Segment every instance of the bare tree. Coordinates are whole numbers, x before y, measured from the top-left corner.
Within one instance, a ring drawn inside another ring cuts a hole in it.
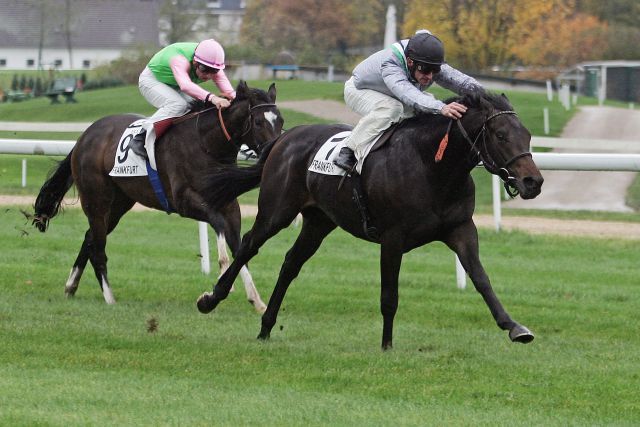
[[[206,9],[206,2],[203,0],[164,0],[160,9],[160,13],[167,21],[169,25],[166,38],[169,44],[187,40],[190,40],[193,36],[193,27],[201,13],[196,13]]]

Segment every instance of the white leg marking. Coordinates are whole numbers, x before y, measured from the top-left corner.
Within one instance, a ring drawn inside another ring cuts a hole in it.
[[[218,260],[220,271],[219,277],[227,270],[230,264],[230,260],[227,251],[226,239],[223,232],[217,235],[217,244]],[[234,289],[233,284],[230,291],[233,293]]]
[[[241,268],[240,272],[245,288],[247,299],[251,302],[258,313],[264,313],[266,309],[266,306],[262,300],[256,288],[251,275],[247,267],[243,265]]]
[[[227,252],[226,245],[226,240],[224,235],[225,234],[221,233],[217,235],[217,243],[218,261],[220,270],[220,274],[223,274],[228,268],[230,264],[230,260]]]
[[[264,114],[265,119],[269,122],[274,130],[275,130],[276,126],[276,121],[278,116],[274,113],[270,111],[266,111]]]
[[[65,294],[68,296],[73,296],[77,290],[78,286],[83,270],[78,267],[72,267],[70,274],[67,281],[65,285]]]
[[[105,302],[108,304],[115,304],[115,299],[112,292],[108,282],[104,276],[101,279],[101,285]]]

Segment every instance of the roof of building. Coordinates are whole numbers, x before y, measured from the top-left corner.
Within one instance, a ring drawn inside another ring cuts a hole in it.
[[[42,37],[43,48],[67,48],[65,25],[67,18],[70,24],[71,44],[72,48],[121,49],[140,44],[157,46],[159,42],[158,31],[158,16],[159,2],[155,0],[55,0],[33,2],[26,0],[0,0],[0,47],[9,48],[38,48]],[[70,12],[66,13],[66,4],[70,4]]]

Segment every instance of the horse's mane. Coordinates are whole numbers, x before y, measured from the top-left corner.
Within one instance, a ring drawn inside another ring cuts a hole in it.
[[[212,104],[207,103],[201,100],[194,99],[194,100],[189,103],[189,109],[190,113],[199,112],[206,109],[207,108],[212,107]]]
[[[481,106],[481,101],[485,100],[495,108],[501,111],[512,110],[512,107],[506,97],[502,94],[500,95],[480,89],[475,89],[477,90],[467,92],[460,96],[449,98],[443,102],[448,103],[455,101],[465,105],[470,108],[479,107]]]
[[[237,97],[231,101],[231,106],[228,108],[232,108],[234,105],[252,98],[267,103],[271,102],[266,92],[260,89],[256,88],[248,88],[249,92],[248,94],[242,91],[237,90]],[[212,107],[212,104],[200,100],[195,99],[189,103],[189,111],[192,113],[199,112],[208,108]]]

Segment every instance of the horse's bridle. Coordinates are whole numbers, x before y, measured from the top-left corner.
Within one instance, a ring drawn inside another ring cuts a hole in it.
[[[253,124],[253,113],[255,109],[260,108],[272,107],[276,107],[276,103],[263,103],[248,107],[249,117],[245,120],[245,124],[243,127],[243,131],[237,139],[240,141],[252,130]],[[217,108],[218,107],[213,106],[200,111],[194,114],[194,115],[198,117],[196,121],[196,128],[198,125],[198,119],[201,114],[212,110],[217,109],[220,126],[226,139],[230,142],[233,138],[231,134],[228,132],[222,116],[222,110]],[[242,144],[241,143],[237,145],[239,148]]]
[[[487,123],[496,117],[507,114],[512,115],[518,115],[514,110],[505,110],[499,111],[487,117],[484,121],[481,129],[473,140],[469,137],[460,120],[456,120],[459,129],[466,141],[470,144],[473,154],[482,161],[483,166],[491,173],[500,177],[504,184],[505,189],[510,197],[516,197],[519,193],[515,184],[516,178],[511,175],[509,170],[509,166],[519,159],[526,156],[533,156],[529,151],[520,153],[505,161],[502,167],[498,166],[497,162],[492,157],[486,145]],[[481,135],[482,137],[482,144],[477,148]]]
[[[262,108],[267,108],[276,107],[276,103],[262,103],[264,104],[259,104],[249,107],[249,116],[247,120],[243,131],[239,138],[240,140],[251,131],[253,126],[253,113],[255,109]],[[221,124],[223,124],[222,118],[220,117]]]

